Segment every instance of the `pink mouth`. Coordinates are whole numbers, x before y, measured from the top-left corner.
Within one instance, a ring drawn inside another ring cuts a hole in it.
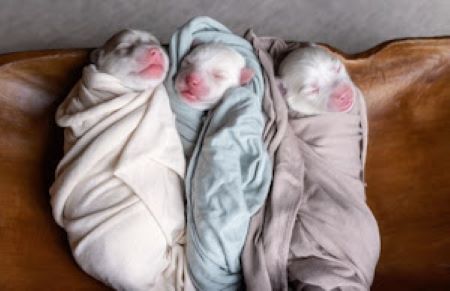
[[[344,101],[340,101],[336,103],[331,103],[333,102],[328,103],[328,110],[330,110],[332,112],[347,112],[352,106],[354,101],[348,100]]]
[[[336,106],[337,107],[336,111],[340,112],[344,112],[349,110],[353,103],[352,101],[343,101],[343,102]]]
[[[157,64],[151,64],[144,69],[139,72],[139,75],[152,78],[157,78],[161,77],[164,71],[164,65],[160,63],[155,63]]]
[[[340,112],[345,112],[351,109],[352,106],[354,101],[354,95],[353,91],[350,86],[345,86],[345,85],[334,89],[334,91],[329,102],[329,108],[331,111]]]
[[[181,95],[186,99],[189,101],[193,102],[198,101],[199,98],[196,95],[192,94],[189,90],[185,90],[181,92]]]

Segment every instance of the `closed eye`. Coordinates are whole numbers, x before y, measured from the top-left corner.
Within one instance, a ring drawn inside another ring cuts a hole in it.
[[[127,43],[119,43],[121,44],[117,45],[116,50],[117,51],[119,55],[123,55],[127,54],[131,47],[131,44]]]
[[[313,85],[307,88],[305,88],[305,92],[308,94],[315,95],[319,94],[320,90],[320,87],[317,85]]]
[[[181,66],[184,67],[190,66],[192,64],[188,59],[184,59],[181,63]]]
[[[222,80],[226,78],[226,75],[224,73],[220,72],[216,72],[218,71],[212,73],[212,74],[214,78],[214,79],[218,80]]]
[[[121,43],[119,44],[118,44],[116,48],[119,49],[126,49],[130,47],[132,45],[128,43]]]

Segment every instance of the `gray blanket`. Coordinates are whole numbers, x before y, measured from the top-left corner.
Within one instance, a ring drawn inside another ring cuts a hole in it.
[[[367,143],[367,120],[365,103],[361,92],[352,111],[348,113],[330,113],[312,116],[306,116],[288,110],[286,103],[280,92],[274,70],[286,54],[292,50],[301,46],[301,43],[287,43],[281,39],[257,36],[250,30],[245,37],[252,43],[264,69],[265,91],[263,105],[268,118],[265,130],[265,140],[274,164],[274,175],[271,190],[264,206],[252,218],[243,253],[241,257],[246,285],[249,290],[360,290],[368,290],[372,282],[380,248],[379,233],[376,221],[366,203],[363,175]]]

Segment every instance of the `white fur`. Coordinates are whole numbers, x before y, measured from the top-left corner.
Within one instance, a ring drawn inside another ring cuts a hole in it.
[[[279,67],[279,74],[286,89],[287,93],[286,99],[290,108],[296,111],[306,114],[319,114],[329,112],[327,108],[327,104],[332,91],[338,84],[344,82],[350,84],[356,97],[356,90],[344,66],[336,57],[317,46],[309,46],[311,47],[300,48],[293,51],[283,60]],[[346,111],[351,111],[351,107]]]
[[[148,32],[136,30],[131,30],[127,29],[116,34],[107,41],[103,47],[92,52],[91,59],[99,71],[112,75],[120,79],[125,86],[138,91],[147,89],[154,88],[162,82],[166,75],[169,62],[167,54],[161,46],[157,38]],[[147,65],[143,59],[147,51],[153,47],[160,49],[164,59],[165,70],[160,78],[151,78],[140,75],[139,72],[146,68]]]
[[[186,86],[185,78],[188,73],[194,72],[199,74],[204,82],[209,91],[206,95],[202,96],[200,101],[195,102],[190,102],[183,100],[193,107],[202,110],[206,110],[212,108],[222,97],[227,89],[239,86],[240,82],[241,71],[245,66],[245,61],[244,57],[234,50],[223,44],[215,43],[207,43],[195,47],[189,54],[185,56],[182,62],[178,73],[176,77],[175,86],[179,94]]]

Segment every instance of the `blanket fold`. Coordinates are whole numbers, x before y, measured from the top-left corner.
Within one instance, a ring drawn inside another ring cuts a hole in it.
[[[188,269],[194,286],[199,290],[237,290],[241,285],[241,276],[240,255],[244,244],[250,218],[261,206],[267,194],[271,178],[271,163],[262,139],[264,127],[264,119],[262,108],[263,79],[259,63],[250,44],[242,38],[234,34],[221,24],[207,17],[197,17],[188,22],[172,36],[169,51],[172,62],[167,81],[167,86],[173,110],[177,118],[177,127],[182,139],[186,155],[189,161],[186,177],[187,219],[187,253]],[[220,103],[208,112],[199,111],[190,107],[181,101],[174,88],[174,81],[180,61],[195,43],[220,42],[231,47],[244,56],[248,66],[255,71],[255,76],[249,85],[228,90]]]
[[[245,36],[252,44],[262,64],[266,81],[264,107],[267,117],[265,141],[273,158],[274,168],[274,176],[270,192],[265,204],[252,218],[242,257],[242,264],[247,290],[343,290],[368,290],[372,282],[375,268],[379,255],[380,244],[377,223],[365,201],[365,193],[363,176],[367,144],[367,117],[364,99],[359,91],[356,104],[350,113],[329,113],[311,116],[304,115],[289,110],[278,86],[278,81],[274,69],[290,51],[304,45],[300,43],[287,43],[280,39],[268,37],[258,37],[251,30]]]
[[[65,128],[65,154],[56,171],[56,179],[50,190],[54,219],[66,230],[73,254],[79,265],[90,275],[117,289],[136,290],[183,290],[185,223],[184,213],[183,180],[185,172],[185,161],[180,139],[176,131],[174,118],[164,85],[138,93],[124,86],[113,76],[97,71],[93,64],[84,69],[82,78],[58,109],[56,119],[58,125]]]

